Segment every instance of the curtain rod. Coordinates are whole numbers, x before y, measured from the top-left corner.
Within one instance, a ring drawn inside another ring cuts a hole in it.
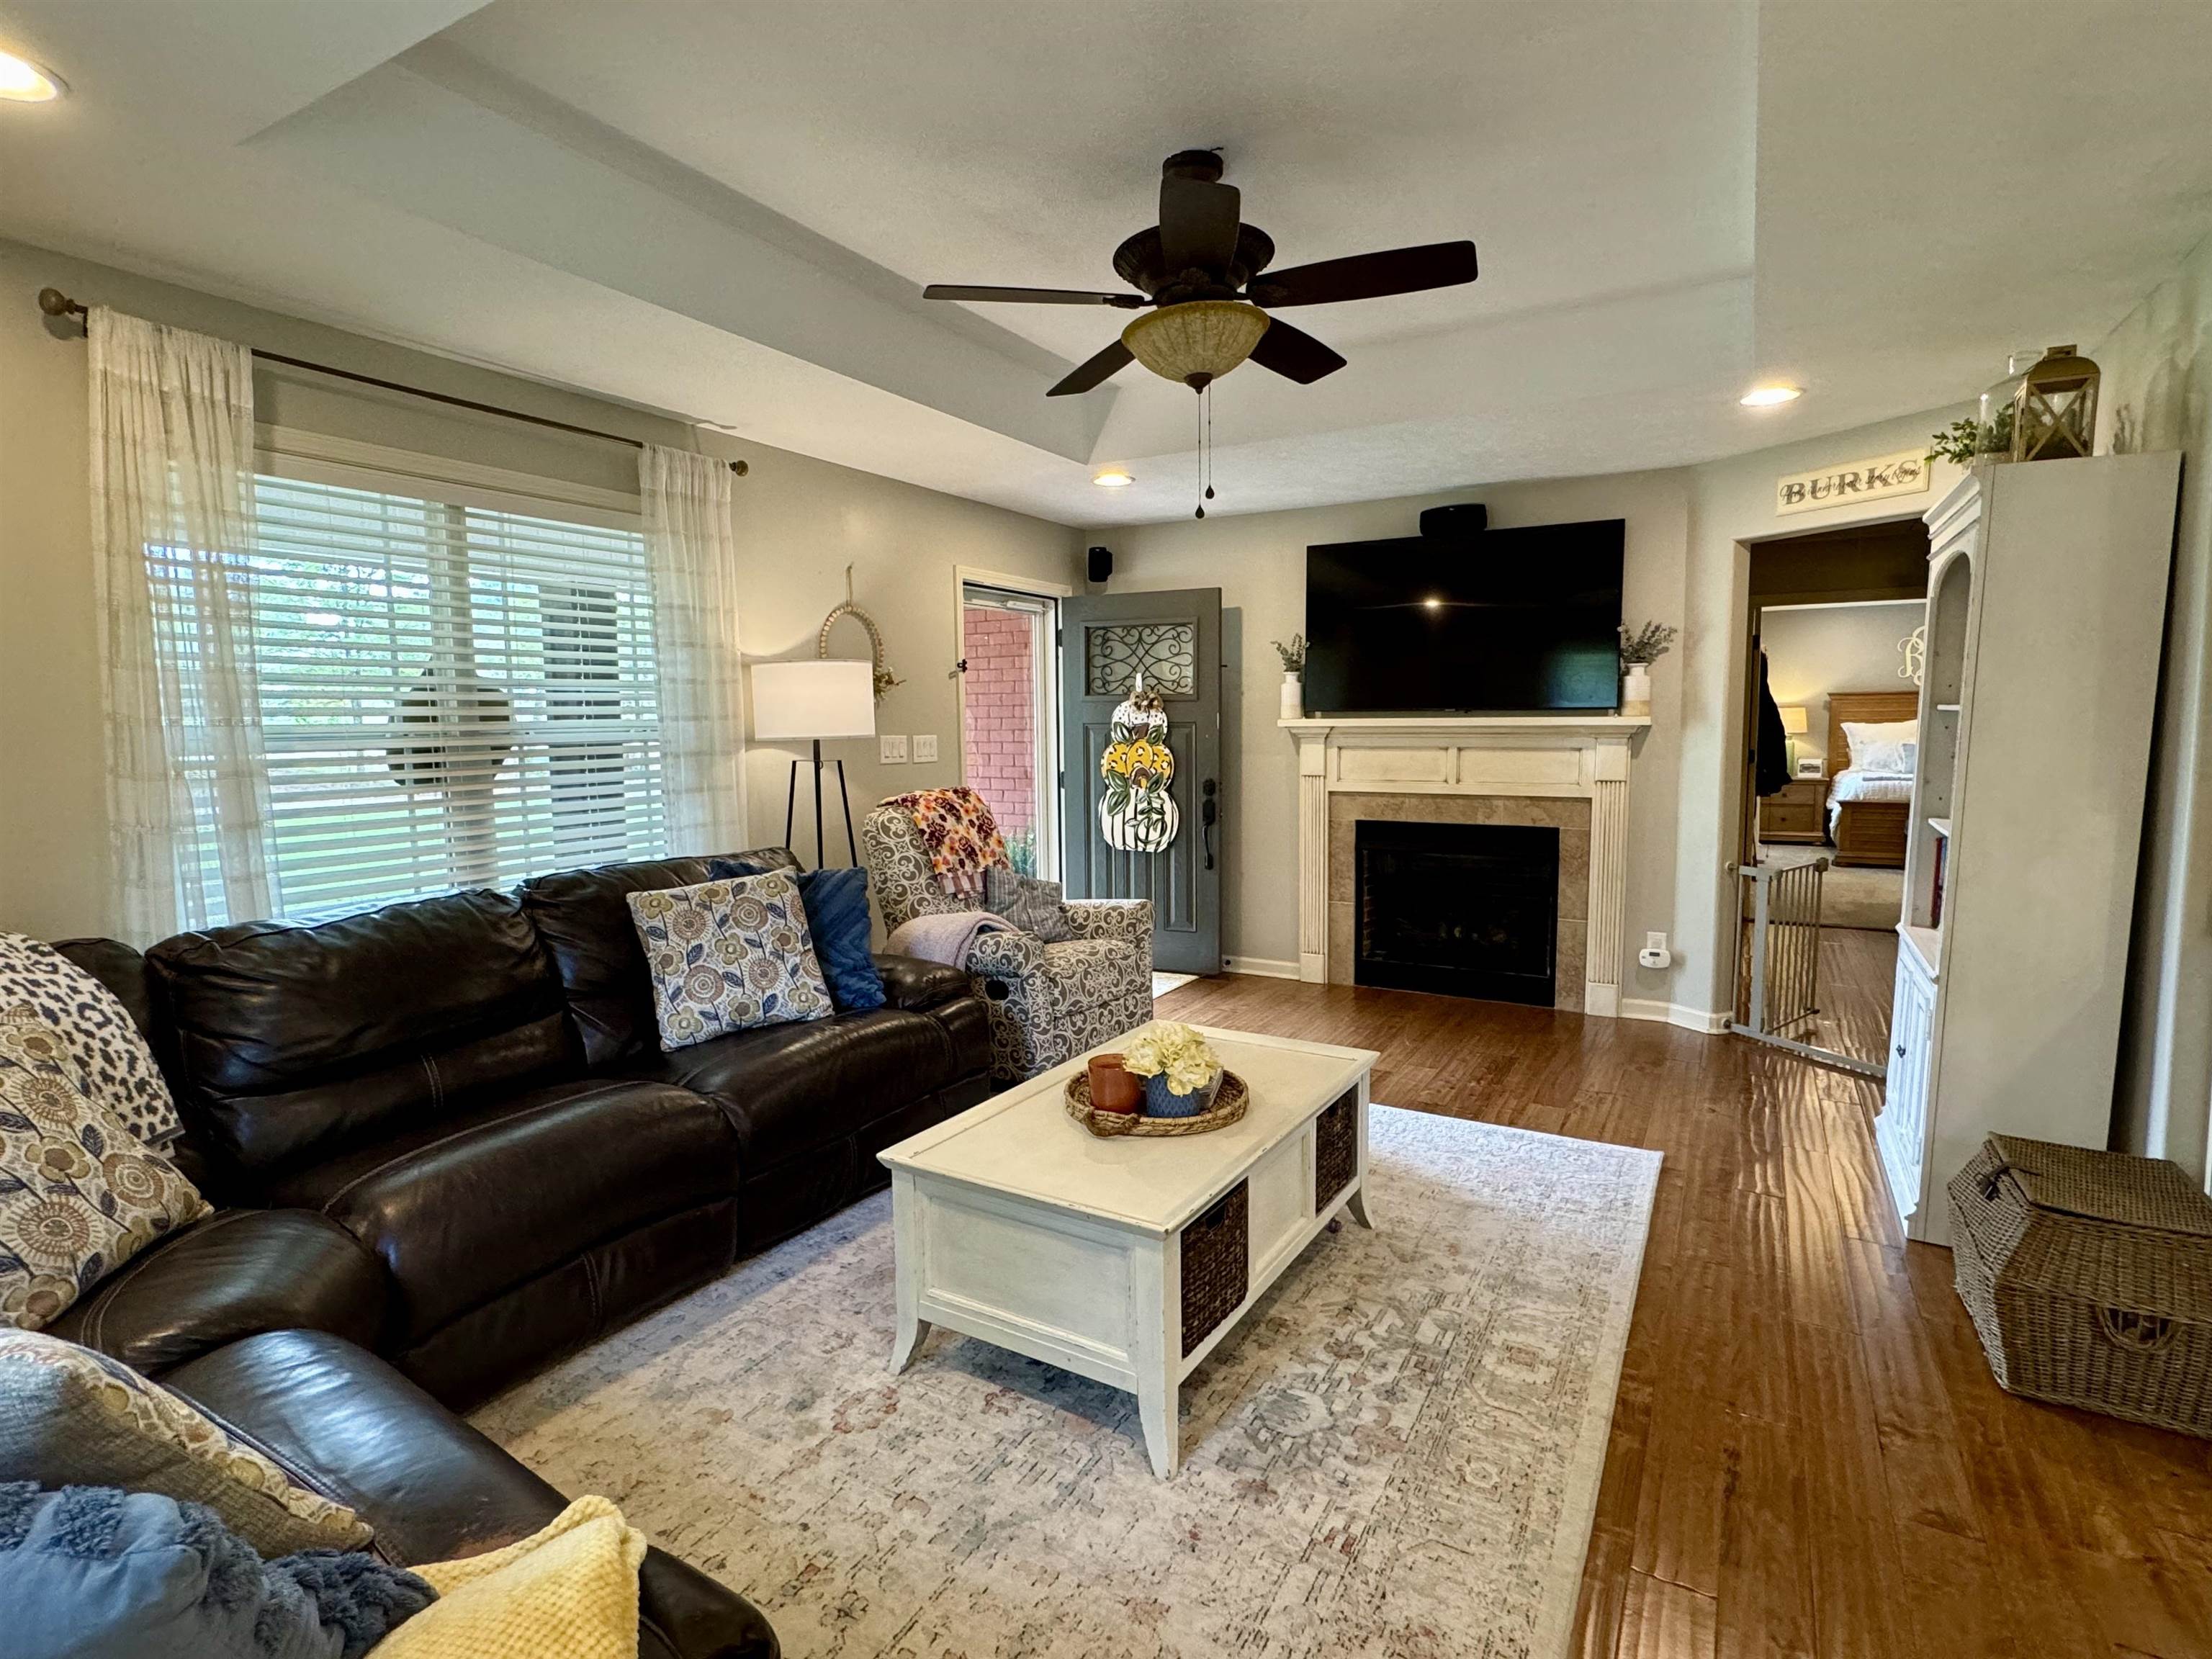
[[[502,417],[566,433],[644,448],[644,441],[508,408],[415,386],[289,356],[254,349],[250,353],[254,358],[477,412]],[[50,286],[39,292],[38,301],[40,310],[51,318],[74,315],[88,319],[89,307]],[[749,474],[749,464],[741,459],[727,462],[731,472],[741,477]]]

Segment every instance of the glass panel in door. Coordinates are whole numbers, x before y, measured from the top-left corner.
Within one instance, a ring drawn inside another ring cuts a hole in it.
[[[962,591],[962,779],[991,805],[1015,869],[1024,874],[1054,874],[1059,866],[1054,822],[1056,801],[1054,643],[1056,623],[1054,600],[969,583]]]

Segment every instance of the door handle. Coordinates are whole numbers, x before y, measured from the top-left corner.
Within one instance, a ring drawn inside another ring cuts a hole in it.
[[[1215,780],[1209,778],[1202,781],[1200,816],[1203,835],[1204,855],[1204,868],[1208,871],[1214,869],[1213,831],[1219,815]]]

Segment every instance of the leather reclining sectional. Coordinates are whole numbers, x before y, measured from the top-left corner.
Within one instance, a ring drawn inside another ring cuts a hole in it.
[[[884,1184],[875,1152],[981,1100],[991,1091],[986,1011],[964,974],[904,957],[878,957],[890,1000],[880,1010],[727,1036],[671,1054],[661,1052],[627,894],[708,880],[707,859],[680,859],[545,875],[510,893],[465,891],[313,927],[252,923],[173,937],[141,955],[110,940],[70,941],[58,947],[115,990],[149,1036],[187,1128],[178,1160],[222,1210],[137,1255],[49,1328],[157,1376],[368,1519],[384,1551],[402,1563],[449,1559],[511,1542],[550,1521],[563,1498],[454,1414]],[[775,1655],[773,1631],[744,1600],[655,1549],[641,1572],[641,1651],[651,1659]],[[733,854],[757,865],[793,866],[781,848]]]

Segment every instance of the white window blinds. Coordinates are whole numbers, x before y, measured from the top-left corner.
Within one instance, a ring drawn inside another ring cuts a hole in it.
[[[456,887],[507,885],[530,874],[595,862],[658,855],[665,849],[652,595],[642,535],[628,529],[264,473],[255,480],[257,549],[251,563],[258,696],[272,806],[270,860],[277,915],[314,921]],[[156,583],[164,578],[161,550],[149,550]]]

